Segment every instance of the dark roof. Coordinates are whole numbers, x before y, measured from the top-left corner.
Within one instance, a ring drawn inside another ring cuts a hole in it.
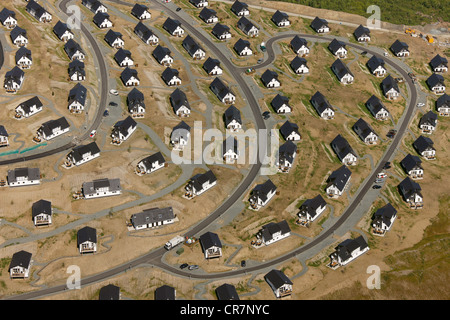
[[[225,111],[224,116],[225,120],[225,124],[227,127],[229,123],[233,120],[237,121],[238,123],[242,124],[241,115],[240,111],[233,105],[232,105]]]
[[[142,40],[146,42],[154,33],[145,25],[141,22],[138,22],[134,29],[135,34],[136,34],[143,39]]]
[[[282,271],[273,269],[263,277],[268,282],[272,284],[275,288],[279,288],[284,285],[287,284],[292,285],[293,283],[292,282]]]
[[[174,219],[175,216],[172,207],[167,207],[163,208],[155,208],[145,209],[141,212],[131,216],[131,220],[134,226],[137,226],[147,224],[153,224],[153,223],[165,221],[165,220]]]
[[[421,154],[422,152],[427,150],[428,149],[434,149],[433,144],[434,144],[432,140],[430,138],[420,135],[413,143],[414,148]]]
[[[345,64],[338,58],[332,65],[331,67],[332,69],[338,77],[340,79],[347,74],[349,74],[352,76],[353,76],[352,72],[349,69],[346,64]]]
[[[24,29],[18,26],[15,27],[15,28],[10,31],[10,36],[13,42],[19,35],[25,36],[23,37],[27,38],[27,31]]]
[[[0,13],[0,22],[3,24],[6,20],[8,17],[13,16],[11,17],[15,18],[15,12],[10,10],[5,7]]]
[[[117,50],[114,56],[114,58],[119,64],[123,62],[126,58],[128,58],[132,59],[131,56],[131,52],[128,50],[126,50],[121,48]]]
[[[307,40],[303,39],[305,38],[300,38],[297,34],[291,41],[290,44],[292,47],[294,51],[298,51],[301,47],[306,46],[307,46]]]
[[[134,88],[128,93],[127,98],[127,102],[129,109],[130,110],[134,108],[136,106],[141,106],[145,108],[144,98],[144,94],[136,88]]]
[[[100,12],[99,12],[95,14],[93,18],[93,21],[96,25],[100,26],[100,24],[104,22],[104,21],[108,19],[109,21],[109,17],[110,17],[108,13]]]
[[[256,26],[248,19],[244,16],[243,16],[238,20],[237,25],[240,29],[246,33],[248,33],[254,26],[256,29]]]
[[[129,115],[126,119],[119,121],[114,125],[114,130],[117,130],[125,136],[129,135],[128,134],[128,129],[132,127],[136,127],[137,125],[136,121],[130,116]]]
[[[152,55],[155,57],[158,62],[161,62],[163,58],[167,55],[169,55],[170,57],[171,52],[169,48],[158,45],[153,51]]]
[[[36,96],[32,98],[25,101],[18,105],[21,106],[25,113],[29,113],[31,107],[35,105],[38,108],[42,107],[43,105],[39,98]]]
[[[182,129],[190,131],[190,126],[188,125],[183,121],[180,122],[180,123],[173,128],[173,131],[177,130]]]
[[[61,117],[61,118],[54,120],[50,120],[42,124],[39,130],[43,130],[42,131],[45,135],[49,135],[52,134],[52,131],[54,128],[61,127],[61,130],[65,129],[70,127],[70,126],[66,118],[65,117]]]
[[[211,183],[217,181],[217,179],[213,172],[210,170],[202,174],[198,174],[192,177],[189,182],[196,190],[201,190],[204,183],[207,182]]]
[[[212,33],[218,37],[228,32],[229,33],[230,28],[227,26],[223,24],[218,23],[213,27],[212,32]]]
[[[261,75],[261,79],[264,84],[267,85],[271,80],[276,79],[278,80],[278,74],[276,72],[269,69],[268,69]]]
[[[235,287],[233,285],[225,283],[226,284],[220,285],[222,286],[217,287],[215,291],[217,296],[218,300],[240,300],[237,292]]]
[[[153,163],[157,162],[160,164],[164,163],[165,161],[165,160],[161,152],[157,152],[157,153],[151,155],[141,160],[141,162],[143,162],[146,167],[151,167]]]
[[[328,108],[334,111],[334,109],[326,98],[321,92],[317,91],[311,98],[311,102],[314,107],[318,113],[320,115]]]
[[[84,55],[84,52],[81,47],[77,42],[72,39],[70,39],[65,43],[64,47],[65,51],[69,56],[70,58],[78,51],[82,52]]]
[[[46,200],[40,199],[42,200],[36,201],[38,202],[33,203],[32,208],[32,218],[42,213],[46,214],[47,215],[52,215],[52,213],[51,202]]]
[[[250,42],[241,38],[234,44],[234,47],[233,47],[236,52],[240,54],[245,48],[250,48]]]
[[[393,89],[397,91],[398,92],[400,92],[396,81],[395,81],[391,75],[389,75],[382,81],[381,86],[384,94],[386,94],[389,90]]]
[[[370,36],[370,29],[363,26],[364,25],[360,25],[355,29],[354,34],[355,38],[357,39],[362,36]]]
[[[290,232],[291,230],[286,220],[283,220],[278,223],[271,222],[263,226],[262,227],[261,233],[265,240],[266,241],[270,240],[273,238],[273,234],[278,233],[276,232],[281,232],[281,234],[285,234]]]
[[[259,197],[261,200],[266,201],[267,199],[267,195],[271,192],[276,190],[277,188],[270,179],[269,179],[264,182],[264,183],[256,185],[254,189],[252,190],[251,195],[254,196]]]
[[[383,59],[378,57],[374,55],[369,59],[367,63],[367,67],[368,67],[371,73],[372,73],[380,66],[382,66],[384,68],[385,63]]]
[[[329,43],[328,48],[333,54],[337,54],[335,53],[341,48],[346,46],[344,42],[340,41],[335,38]]]
[[[0,136],[3,136],[8,137],[8,134],[4,126],[2,125],[0,125]]]
[[[300,213],[304,212],[306,213],[307,212],[311,217],[315,217],[316,215],[316,210],[320,207],[326,206],[326,202],[320,194],[317,195],[317,196],[311,199],[308,199],[305,201],[303,203],[300,207]]]
[[[289,19],[289,17],[287,13],[277,10],[272,16],[272,21],[277,24],[278,23],[282,22],[290,20]]]
[[[370,133],[374,133],[374,131],[371,127],[366,121],[361,118],[359,118],[355,123],[352,128],[358,135],[360,138],[364,140]]]
[[[422,197],[421,190],[421,188],[419,184],[408,177],[406,177],[398,186],[401,192],[405,199],[409,199],[412,195],[417,193],[418,195]]]
[[[173,19],[169,17],[168,17],[163,24],[163,28],[168,31],[168,32],[172,34],[177,28],[177,27],[181,27],[181,23],[177,20]]]
[[[434,73],[429,77],[427,78],[426,82],[427,84],[430,88],[431,90],[434,86],[439,85],[444,85],[444,78],[443,76],[439,74]]]
[[[283,136],[285,139],[293,132],[299,134],[298,129],[298,125],[287,120],[280,128],[280,132]]]
[[[19,266],[26,268],[28,268],[30,264],[31,260],[32,254],[23,250],[20,251],[15,253],[14,253],[11,260],[8,271],[12,268]]]
[[[87,226],[80,229],[78,230],[77,235],[77,246],[81,245],[80,244],[85,242],[88,241],[95,243],[97,242],[97,238],[96,229]]]
[[[278,155],[280,160],[284,160],[287,161],[292,164],[293,163],[294,157],[297,151],[297,145],[291,141],[287,141],[279,147]]]
[[[416,168],[421,169],[423,169],[421,165],[422,161],[418,156],[413,156],[415,155],[408,154],[400,163],[406,172],[407,173],[412,170]]]
[[[226,86],[222,80],[218,77],[216,77],[212,82],[210,85],[211,90],[212,89],[214,88],[213,92],[214,91],[218,95],[221,100],[229,93],[232,93],[228,86]]]
[[[346,139],[339,134],[335,137],[335,138],[331,143],[331,145],[333,149],[337,154],[340,160],[341,160],[350,153],[356,156],[356,154],[351,147]]]
[[[320,18],[316,16],[312,22],[311,23],[311,27],[316,31],[324,26],[328,26],[328,24],[327,20],[323,19]]]
[[[110,284],[101,288],[99,294],[99,300],[119,300],[120,296],[120,288],[117,286]]]
[[[432,68],[434,68],[438,67],[442,65],[447,66],[448,62],[448,60],[444,57],[443,57],[438,54],[432,60],[431,58],[430,64]]]
[[[124,83],[125,83],[130,79],[133,77],[139,80],[138,74],[137,70],[127,67],[122,71],[121,76],[121,78]]]
[[[96,143],[97,142],[92,142],[86,145],[80,145],[73,148],[70,154],[71,154],[76,162],[77,162],[83,159],[83,155],[89,153],[92,155],[96,154],[100,152],[100,150]]]
[[[443,95],[439,97],[436,101],[436,107],[439,108],[444,106],[449,107],[450,107],[450,96],[445,93]]]
[[[77,72],[83,75],[84,76],[86,75],[84,62],[82,62],[78,60],[74,60],[69,63],[69,75],[72,75]]]
[[[248,11],[248,5],[245,3],[237,0],[232,4],[231,9],[231,10],[237,14],[243,10],[247,9]]]
[[[328,184],[327,183],[327,188],[331,185],[335,185],[338,189],[342,191],[344,187],[350,178],[352,173],[351,172],[344,164],[343,166],[332,172],[327,180]]]
[[[21,47],[16,51],[15,56],[15,60],[16,62],[22,58],[24,56],[25,56],[30,60],[32,60],[31,50],[30,50],[25,47]]]
[[[40,172],[39,168],[32,168],[24,167],[22,168],[16,168],[13,170],[8,170],[8,181],[9,183],[13,182],[17,182],[17,177],[24,177],[28,179],[29,180],[36,180],[40,179]]]
[[[13,69],[5,73],[5,82],[12,80],[18,83],[21,83],[21,78],[23,78],[25,74],[19,67],[15,66]]]
[[[167,83],[173,79],[175,77],[179,77],[179,72],[177,69],[168,67],[163,71],[161,76],[163,80]]]
[[[217,247],[222,248],[222,245],[220,240],[217,234],[215,233],[209,232],[207,232],[205,233],[199,237],[199,240],[203,249],[204,250],[208,249],[214,246]]]
[[[371,111],[374,116],[382,109],[388,110],[386,108],[380,99],[374,95],[373,95],[367,100],[366,105],[370,111]]]
[[[53,32],[59,37],[57,38],[61,38],[64,34],[67,31],[71,32],[72,31],[68,28],[67,24],[62,22],[63,21],[58,21],[55,25],[53,29]]]
[[[112,45],[114,41],[118,38],[121,38],[122,40],[122,34],[119,32],[114,31],[111,29],[109,29],[104,38],[107,43],[111,45]]]
[[[178,111],[180,107],[184,106],[188,108],[190,110],[191,108],[187,99],[186,95],[183,91],[178,88],[176,88],[172,93],[170,96],[170,100],[172,104],[172,106],[175,112],[177,112]]]
[[[167,285],[163,285],[163,286],[156,288],[155,291],[154,299],[157,300],[175,300],[175,288],[171,287]]]
[[[235,154],[238,154],[238,143],[236,138],[232,136],[228,136],[223,142],[222,147],[222,153],[224,154],[229,151],[228,150],[232,149]]]
[[[396,217],[397,211],[390,203],[387,203],[386,205],[381,208],[380,208],[374,213],[372,217],[373,223],[374,224],[381,226],[382,221],[385,225],[390,226],[392,217]]]
[[[133,7],[131,11],[132,14],[138,17],[139,17],[148,10],[148,7],[144,5],[136,3]]]
[[[76,101],[82,104],[83,105],[85,104],[86,98],[87,90],[82,84],[78,83],[71,89],[68,96],[69,104],[73,102],[74,101]]]
[[[277,94],[273,99],[271,102],[271,104],[275,111],[278,112],[278,111],[285,103],[288,107],[289,105],[289,99],[288,97]]]
[[[396,54],[402,51],[402,50],[406,50],[408,51],[409,46],[404,42],[402,42],[397,39],[391,46],[390,48],[393,53]]]
[[[421,118],[419,122],[419,126],[424,125],[430,125],[434,127],[436,127],[437,123],[437,114],[431,111],[426,112]]]
[[[33,0],[29,0],[29,1],[26,7],[26,10],[30,12],[34,12],[34,14],[33,14],[36,18],[40,18],[43,14],[47,12],[42,6]]]
[[[302,66],[307,66],[307,60],[304,58],[297,56],[290,62],[290,64],[291,68],[295,71]]]
[[[220,60],[211,58],[212,57],[208,57],[204,63],[203,65],[203,69],[209,74],[216,66],[220,67]]]
[[[359,236],[358,238],[354,239],[349,239],[345,240],[336,247],[336,251],[338,256],[344,261],[348,260],[351,256],[351,253],[355,250],[359,248],[361,250],[369,246],[363,237],[364,236]]]
[[[217,16],[217,12],[211,8],[203,7],[199,14],[199,17],[205,21],[213,17]]]
[[[183,41],[182,44],[183,46],[192,57],[196,52],[197,50],[201,50],[205,52],[205,50],[189,35],[187,35]]]

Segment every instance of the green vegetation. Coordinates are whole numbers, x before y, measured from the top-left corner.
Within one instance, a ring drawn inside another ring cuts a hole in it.
[[[342,0],[338,1],[328,0],[280,0],[285,2],[296,3],[313,7],[337,11],[341,11],[367,17],[371,16],[373,12],[366,13],[367,9],[370,5],[377,5],[381,11],[381,20],[395,24],[417,25],[435,22],[439,20],[450,21],[450,8],[447,1],[443,0],[419,0],[415,1],[403,0],[360,0],[356,1],[352,0]]]

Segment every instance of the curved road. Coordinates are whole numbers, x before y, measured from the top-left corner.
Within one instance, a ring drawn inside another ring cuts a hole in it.
[[[397,134],[373,173],[367,178],[350,205],[346,209],[333,226],[322,233],[312,241],[287,254],[253,267],[244,268],[227,272],[206,274],[193,274],[162,263],[161,259],[166,250],[162,248],[157,249],[141,257],[98,274],[90,276],[81,280],[82,286],[94,283],[112,277],[140,264],[149,263],[175,274],[196,279],[216,279],[235,276],[264,269],[281,263],[312,248],[332,235],[351,215],[371,187],[376,175],[382,168],[385,162],[389,160],[399,145],[403,135],[408,126],[414,112],[417,99],[417,90],[405,70],[392,59],[384,57],[369,48],[352,43],[346,41],[346,44],[358,50],[365,51],[381,58],[403,76],[410,92],[410,102],[405,112]],[[254,113],[258,128],[266,128],[260,113],[260,109],[253,95],[243,79],[241,73],[245,68],[236,68],[212,42],[172,10],[157,1],[154,3],[159,5],[172,16],[177,18],[190,32],[208,47],[228,70],[241,87]],[[260,162],[252,167],[251,171],[236,190],[218,209],[192,229],[186,235],[194,235],[206,227],[230,207],[245,191],[251,183],[261,167]],[[65,284],[12,297],[12,299],[31,299],[62,292],[66,289]],[[295,33],[276,36],[267,41],[267,47],[268,59],[254,68],[262,68],[272,63],[275,58],[273,44],[280,39],[293,37]],[[304,34],[298,34],[299,36],[316,40],[320,39],[330,41],[335,37]],[[109,0],[117,3],[132,6],[131,4],[115,0]]]

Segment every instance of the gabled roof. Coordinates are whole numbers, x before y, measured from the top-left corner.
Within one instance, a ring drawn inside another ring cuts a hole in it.
[[[212,82],[210,85],[210,87],[215,89],[215,91],[221,100],[228,94],[230,93],[233,94],[229,87],[225,85],[223,81],[218,77],[216,77]]]
[[[261,78],[262,82],[266,85],[271,81],[274,79],[278,80],[278,74],[276,72],[269,69],[267,69],[261,76]]]
[[[334,109],[326,98],[321,92],[317,91],[311,98],[311,102],[318,113],[320,116],[326,109],[330,109],[334,111]]]
[[[224,283],[224,284],[216,288],[216,290],[215,290],[218,300],[240,300],[235,287],[234,286],[230,284]]]
[[[248,5],[245,3],[237,0],[232,4],[231,9],[233,12],[238,13],[244,10],[248,10]]]
[[[307,66],[307,60],[304,58],[297,56],[290,62],[290,65],[291,67],[294,71],[303,66]]]
[[[308,47],[307,46],[307,40],[303,38],[301,38],[297,35],[291,40],[290,44],[294,50],[295,51],[297,51],[304,46]]]
[[[11,38],[13,42],[14,42],[17,37],[21,35],[27,38],[27,31],[24,29],[18,26],[11,30],[10,35]]]
[[[328,23],[327,20],[323,19],[320,18],[316,16],[312,22],[311,23],[311,27],[315,30],[317,30],[323,27],[328,27]]]
[[[72,39],[70,39],[65,43],[64,48],[65,50],[68,54],[70,58],[78,51],[82,52],[84,55],[84,52],[81,47],[77,42]]]
[[[232,105],[225,111],[224,116],[225,120],[225,124],[226,126],[234,120],[240,124],[242,124],[241,115],[240,111],[233,105]]]
[[[372,73],[380,66],[382,66],[384,68],[385,63],[383,59],[378,57],[374,55],[368,60],[367,65],[371,73]]]
[[[356,154],[351,147],[346,139],[339,134],[335,137],[335,139],[330,143],[333,147],[339,158],[341,160],[350,153],[356,156]]]
[[[207,7],[203,7],[199,14],[199,17],[205,21],[213,17],[215,17],[217,16],[217,12],[216,11],[212,9]]]
[[[121,74],[121,78],[123,81],[125,83],[133,77],[139,80],[138,74],[137,70],[126,67]]]
[[[131,52],[122,48],[121,48],[117,50],[114,56],[115,60],[120,64],[122,62],[127,58],[132,59],[131,56]]]
[[[220,61],[217,59],[213,59],[215,58],[208,57],[202,66],[205,71],[209,74],[215,67],[219,67],[220,69]]]
[[[345,50],[345,43],[334,38],[329,44],[328,47],[330,51],[334,54],[336,54],[336,53],[339,49],[344,48]]]
[[[216,233],[208,232],[207,232],[205,233],[199,237],[199,240],[203,249],[205,250],[214,246],[215,247],[223,248],[220,240],[217,234]]]
[[[122,135],[127,136],[129,128],[136,127],[137,125],[136,121],[130,116],[129,115],[126,119],[119,121],[114,125],[114,130],[118,130]]]
[[[294,284],[292,282],[282,271],[273,269],[263,277],[268,282],[272,284],[275,288],[279,288],[286,284],[290,285]]]
[[[444,107],[450,107],[450,96],[445,93],[443,95],[439,97],[436,101],[436,106],[437,108]]]
[[[143,93],[136,88],[134,88],[128,93],[127,98],[127,103],[130,109],[137,105],[141,106],[145,108],[144,97]]]
[[[447,66],[448,64],[448,60],[444,57],[443,57],[438,54],[432,59],[431,58],[430,64],[432,68],[435,68],[444,65],[442,66]]]
[[[41,108],[43,105],[39,98],[36,96],[34,96],[34,97],[25,101],[18,105],[21,106],[25,113],[29,113],[31,107],[35,105],[36,105],[37,108]]]
[[[144,24],[143,24],[140,20],[136,26],[135,25],[134,31],[138,36],[142,38],[143,41],[147,42],[154,34],[152,30],[151,30]]]
[[[6,20],[7,18],[12,17],[15,19],[15,12],[10,10],[5,7],[0,13],[0,22],[3,24]]]
[[[25,74],[19,67],[15,66],[13,69],[5,73],[5,81],[12,80],[18,83],[22,82],[21,81],[21,78],[23,78]]]
[[[202,174],[198,174],[192,177],[189,182],[196,190],[201,190],[204,183],[208,182],[211,183],[212,183],[218,180],[212,171],[213,170],[210,170]]]
[[[344,164],[343,166],[342,166],[338,169],[332,172],[327,180],[328,184],[327,183],[327,188],[332,185],[333,185],[342,191],[350,178],[352,173],[351,172]]]
[[[256,185],[254,189],[252,190],[251,194],[252,196],[256,196],[262,200],[265,201],[267,200],[267,197],[269,193],[275,191],[277,188],[270,179],[269,179],[264,182],[264,183]]]
[[[393,89],[398,92],[400,92],[398,86],[396,82],[391,75],[389,75],[382,81],[381,86],[385,95],[389,90]]]
[[[431,111],[426,112],[421,118],[419,122],[419,126],[424,125],[430,125],[434,127],[436,127],[437,123],[437,114]]]
[[[445,86],[444,82],[444,78],[443,76],[439,74],[434,73],[429,77],[427,78],[426,82],[427,84],[431,89],[436,86],[439,85]]]
[[[175,288],[171,287],[167,285],[163,285],[163,286],[157,288],[156,287],[154,296],[155,300],[175,300]]]
[[[91,156],[95,154],[100,153],[100,150],[96,143],[97,142],[92,142],[86,145],[81,145],[74,147],[70,153],[76,162],[80,161],[83,159],[83,155],[86,154],[91,153]]]
[[[120,32],[116,32],[111,29],[109,29],[104,38],[107,43],[111,45],[112,45],[117,38],[123,39],[122,38],[122,34]]]
[[[216,36],[220,36],[224,34],[225,33],[229,33],[230,29],[231,28],[223,24],[217,23],[216,23],[212,30],[212,33],[216,35]]]
[[[205,52],[205,50],[189,35],[187,35],[183,41],[182,43],[183,47],[187,50],[190,55],[192,56],[199,50]]]
[[[284,105],[286,105],[290,107],[289,104],[289,99],[288,97],[277,94],[273,99],[271,102],[271,104],[275,111],[278,112],[279,109]]]
[[[148,11],[149,8],[147,6],[137,3],[132,7],[131,13],[138,17],[140,16],[147,11]]]
[[[58,21],[55,25],[53,29],[53,32],[60,38],[63,36],[66,31],[68,31],[71,33],[72,33],[70,29],[68,28],[67,24],[62,22],[63,21]]]
[[[287,120],[280,128],[280,131],[284,138],[286,139],[290,134],[294,132],[300,135],[298,131],[298,125]]]
[[[420,154],[430,148],[434,150],[433,144],[434,144],[432,140],[430,138],[420,135],[413,143],[414,148],[420,153]]]
[[[390,48],[393,53],[396,54],[404,50],[409,51],[408,48],[410,47],[404,42],[402,42],[397,39],[391,46]]]
[[[359,118],[353,126],[353,130],[357,133],[360,138],[364,140],[364,139],[372,133],[374,133],[374,131],[371,127],[366,121],[361,118]]]
[[[235,154],[239,154],[238,146],[238,142],[236,138],[232,136],[228,136],[223,142],[222,147],[222,153],[223,155],[230,150],[232,150]]]
[[[14,253],[11,260],[8,271],[10,271],[12,268],[20,266],[20,267],[27,268],[29,267],[31,260],[32,254],[23,250],[20,251],[15,253]]]
[[[253,27],[258,29],[251,21],[244,16],[243,16],[238,20],[237,25],[240,29],[246,33],[248,33]]]
[[[359,236],[358,238],[354,239],[349,239],[345,240],[339,244],[336,248],[337,255],[344,261],[349,260],[347,259],[351,258],[351,254],[354,250],[358,249],[362,250],[368,247],[368,245],[363,236]]]
[[[173,19],[169,17],[168,17],[163,24],[163,28],[170,32],[171,34],[179,27],[181,27],[181,23],[177,20]]]
[[[158,62],[162,61],[162,59],[168,55],[170,56],[171,52],[169,48],[158,45],[153,51],[153,55],[157,60]]]
[[[40,19],[39,18],[46,13],[48,13],[42,6],[33,0],[29,0],[29,1],[26,7],[26,10],[30,12],[32,11],[35,13],[33,14],[36,18]]]
[[[157,162],[160,164],[165,163],[165,160],[161,152],[157,152],[157,153],[151,155],[139,161],[143,163],[145,167],[150,168],[151,168],[153,163]]]
[[[276,23],[276,24],[281,22],[288,21],[289,19],[289,17],[287,13],[277,10],[272,16],[272,21]]]
[[[187,99],[186,95],[183,91],[178,88],[177,88],[171,93],[170,98],[174,111],[176,112],[183,106],[187,107],[190,111],[191,108]]]
[[[167,207],[163,208],[156,208],[144,209],[142,212],[131,215],[131,220],[134,226],[149,224],[153,224],[159,222],[174,219],[175,216],[172,207]]]
[[[390,226],[392,217],[396,216],[397,212],[397,210],[389,203],[386,204],[386,205],[380,208],[374,213],[372,218],[373,222],[380,221],[385,222],[383,223],[389,226]]]
[[[237,53],[241,53],[245,48],[250,48],[250,42],[241,38],[234,44],[234,49]]]
[[[8,170],[8,181],[9,183],[13,182],[17,182],[17,177],[24,177],[29,179],[27,180],[39,180],[40,178],[40,172],[39,168],[31,168],[25,167],[23,168],[16,168],[12,170]]]
[[[335,72],[339,79],[341,79],[347,74],[351,74],[349,75],[353,76],[352,72],[349,69],[346,64],[345,64],[338,58],[332,65],[332,70]]]
[[[380,99],[374,95],[373,95],[367,100],[366,105],[369,106],[369,110],[374,114],[372,115],[376,115],[380,110],[384,109],[384,110],[388,111]]]
[[[408,154],[400,163],[407,173],[412,170],[416,168],[421,169],[423,169],[421,165],[422,161],[418,156],[413,156],[415,155]]]
[[[102,23],[106,20],[109,20],[110,17],[108,13],[100,12],[99,12],[94,15],[93,20],[94,23],[99,26]]]
[[[63,130],[66,129],[70,127],[70,125],[65,117],[62,117],[57,119],[44,122],[39,129],[40,130],[47,136],[52,134],[53,133],[53,129],[60,127],[62,131]]]
[[[78,83],[70,90],[68,97],[69,103],[71,103],[75,101],[80,103],[83,105],[85,104],[86,98],[87,90],[82,84]]]
[[[406,177],[398,186],[404,197],[406,199],[410,198],[413,194],[417,194],[422,197],[421,190],[421,188],[419,184],[408,177]]]
[[[119,300],[120,296],[120,288],[114,285],[110,284],[108,284],[100,289],[99,296],[99,300]]]
[[[354,34],[354,36],[358,39],[359,37],[366,36],[370,36],[370,29],[363,26],[364,25],[360,25],[355,29]]]
[[[278,232],[281,232],[281,234],[286,234],[290,232],[291,232],[291,230],[286,220],[283,220],[278,223],[271,222],[267,224],[262,226],[261,234],[265,240],[265,241],[269,241],[273,239],[273,235]]]
[[[97,238],[96,229],[87,226],[83,228],[78,230],[77,235],[77,246],[87,241],[89,241],[95,243],[97,242]]]
[[[172,141],[177,140],[181,137],[180,136],[186,139],[187,137],[185,136],[186,132],[189,133],[191,128],[190,127],[190,126],[183,121],[182,121],[172,129],[171,138]]]
[[[177,69],[168,67],[163,71],[161,76],[163,80],[167,83],[173,79],[175,77],[179,78],[179,72]]]
[[[4,126],[2,125],[0,125],[0,136],[7,137],[9,136]]]
[[[291,165],[293,163],[295,155],[297,151],[297,145],[291,141],[287,141],[279,147],[278,155],[280,160],[288,161]]]
[[[25,47],[20,47],[17,51],[15,55],[15,60],[16,62],[21,59],[21,58],[25,56],[26,57],[30,60],[32,60],[32,58],[31,51]]]
[[[326,202],[320,194],[317,195],[317,196],[311,199],[308,199],[305,201],[303,203],[300,207],[300,212],[308,213],[313,219],[315,217],[317,213],[316,212],[318,208],[326,206]]]
[[[71,75],[77,72],[82,74],[84,76],[86,75],[85,70],[85,63],[78,60],[74,60],[69,63],[69,75]]]

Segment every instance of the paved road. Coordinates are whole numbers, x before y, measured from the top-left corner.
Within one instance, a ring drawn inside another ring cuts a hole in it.
[[[222,273],[198,274],[190,273],[165,264],[160,260],[166,251],[162,247],[141,257],[108,270],[81,280],[82,286],[94,283],[115,276],[141,264],[149,263],[180,276],[188,276],[194,279],[216,279],[230,277],[265,269],[279,264],[314,247],[331,236],[338,228],[344,224],[354,211],[371,187],[377,173],[381,170],[384,163],[392,157],[400,143],[403,135],[406,130],[414,112],[417,99],[417,89],[408,76],[406,71],[393,59],[382,57],[385,61],[404,77],[410,93],[410,102],[404,114],[396,136],[373,172],[366,180],[350,204],[332,227],[326,230],[313,240],[305,245],[289,253],[277,258],[255,266]],[[258,128],[265,128],[264,123],[261,118],[259,106],[250,90],[242,78],[241,69],[234,66],[210,40],[205,37],[187,22],[181,18],[173,11],[156,1],[155,4],[159,5],[170,15],[177,18],[192,35],[196,37],[208,47],[228,70],[241,87],[254,113]],[[194,235],[199,231],[205,228],[231,206],[234,202],[238,200],[256,176],[262,164],[258,163],[252,167],[250,173],[233,194],[213,213],[187,233],[186,235]],[[32,299],[65,291],[65,284],[61,285],[13,297],[11,299]],[[277,36],[267,41],[268,59],[261,67],[271,64],[275,57],[273,49],[273,43],[281,39],[294,36],[292,34]],[[348,42],[347,45],[380,57],[378,53],[369,48]],[[316,36],[307,34],[298,34],[304,38],[325,39],[331,41],[333,37]],[[131,4],[115,0],[110,1],[127,5]]]

